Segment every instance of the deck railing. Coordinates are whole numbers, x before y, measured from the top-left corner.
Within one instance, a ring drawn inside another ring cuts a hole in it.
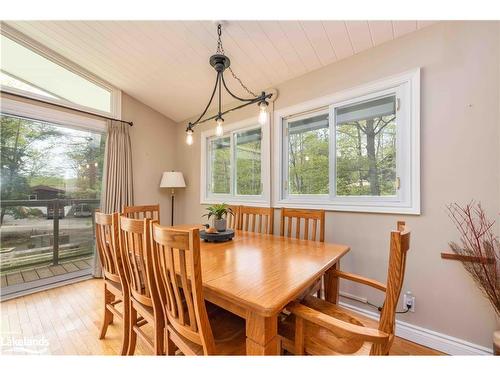
[[[52,265],[58,265],[60,260],[60,220],[64,219],[67,215],[74,217],[78,217],[80,215],[91,217],[92,223],[92,238],[88,239],[93,242],[95,234],[94,216],[95,209],[99,207],[100,199],[80,199],[58,198],[60,199],[28,200],[4,200],[0,202],[0,208],[3,214],[4,208],[15,207],[34,207],[41,208],[45,207],[47,214],[43,216],[48,219],[52,219],[52,241],[50,241],[52,246]],[[74,212],[78,211],[78,207],[83,204],[88,205],[89,210],[84,212]],[[67,214],[65,214],[64,206],[71,206]],[[1,227],[2,231],[8,226],[2,223]]]

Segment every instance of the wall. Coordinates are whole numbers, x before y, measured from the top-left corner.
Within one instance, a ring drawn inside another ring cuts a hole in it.
[[[491,217],[495,218],[500,209],[499,156],[499,28],[497,22],[445,22],[434,25],[287,82],[278,86],[279,96],[275,103],[276,109],[285,107],[418,67],[422,67],[421,90],[421,180],[422,212],[421,216],[328,212],[326,220],[326,241],[349,244],[352,250],[342,261],[342,269],[384,281],[387,273],[389,233],[398,219],[405,219],[412,231],[412,244],[408,260],[404,290],[411,290],[416,297],[416,312],[397,316],[400,320],[487,347],[491,347],[491,336],[495,326],[495,314],[459,262],[441,260],[440,252],[447,249],[448,241],[457,239],[456,231],[446,214],[445,205],[451,202],[467,202],[472,199],[480,200]],[[176,168],[184,172],[188,187],[179,193],[178,222],[200,223],[203,211],[200,201],[200,132],[212,124],[196,127],[195,142],[191,148],[184,143],[186,121],[177,125]],[[345,282],[342,289],[367,298],[374,303],[382,303],[380,296],[362,287],[354,287]],[[226,124],[255,115],[258,108],[247,109],[228,116]]]
[[[133,173],[134,195],[135,204],[160,204],[161,223],[170,223],[170,190],[159,188],[162,172],[174,169],[174,159],[175,123],[171,120],[142,103],[124,93],[122,97],[122,118],[133,122],[134,126],[130,130],[133,160]]]

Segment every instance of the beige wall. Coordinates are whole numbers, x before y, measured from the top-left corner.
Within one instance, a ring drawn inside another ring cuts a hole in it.
[[[161,223],[170,223],[170,190],[159,188],[162,172],[174,169],[174,157],[175,125],[173,121],[126,94],[122,94],[122,118],[128,121],[133,121],[134,125],[130,130],[133,160],[133,173],[134,195],[135,204],[153,204],[160,203]]]
[[[328,212],[326,222],[326,241],[350,244],[352,250],[342,262],[341,268],[385,281],[388,256],[389,233],[398,219],[406,220],[412,231],[412,245],[408,261],[404,290],[411,290],[416,297],[416,313],[399,315],[398,319],[487,347],[491,347],[491,335],[496,323],[493,310],[458,262],[440,260],[440,252],[446,249],[448,241],[457,239],[456,232],[445,211],[445,205],[450,202],[467,202],[471,199],[480,200],[493,218],[499,211],[499,99],[499,30],[497,22],[447,22],[432,26],[277,86],[279,96],[275,104],[276,109],[285,107],[418,67],[422,67],[421,90],[421,180],[422,212],[421,216]],[[176,168],[184,172],[188,187],[180,193],[177,214],[180,222],[200,223],[203,208],[200,204],[200,149],[199,138],[201,130],[212,124],[196,128],[194,146],[188,147],[184,142],[185,121],[176,128]],[[342,289],[354,294],[367,297],[374,303],[381,303],[380,297],[366,289],[343,284]],[[250,108],[227,117],[226,123],[255,115],[258,108]],[[160,176],[152,172],[148,172],[155,183]]]

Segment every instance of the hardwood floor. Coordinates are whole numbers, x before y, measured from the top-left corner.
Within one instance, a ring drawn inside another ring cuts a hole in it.
[[[117,320],[108,328],[105,340],[98,339],[103,307],[102,301],[103,297],[102,280],[93,279],[10,300],[0,303],[1,321],[1,341],[0,354],[33,354],[78,355],[116,355],[120,352],[121,338],[121,322]],[[391,355],[438,355],[442,353],[397,337],[391,349]],[[147,355],[151,354],[149,349],[138,340],[136,351],[136,355]]]

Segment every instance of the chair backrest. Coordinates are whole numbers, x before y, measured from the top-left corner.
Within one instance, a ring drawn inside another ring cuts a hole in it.
[[[114,282],[120,283],[122,282],[120,273],[123,268],[120,251],[119,250],[118,227],[118,213],[110,214],[106,214],[99,212],[95,212],[96,246],[99,257],[102,267],[104,277]]]
[[[240,229],[247,231],[269,234],[273,234],[274,222],[274,208],[258,207],[240,206]]]
[[[239,228],[240,216],[240,206],[236,205],[229,205],[228,208],[230,208],[233,213],[233,215],[229,214],[227,216],[227,227],[234,230],[241,229]]]
[[[386,291],[386,295],[379,322],[379,330],[390,334],[391,338],[386,348],[379,345],[374,345],[372,349],[372,353],[383,354],[387,353],[394,338],[395,326],[395,317],[397,304],[399,299],[403,284],[406,264],[406,256],[410,246],[410,232],[406,230],[404,221],[398,221],[397,226],[397,230],[391,232],[390,241],[390,250]]]
[[[123,213],[126,217],[136,219],[143,219],[148,218],[154,220],[160,221],[160,208],[159,204],[154,205],[150,205],[130,206],[124,206]]]
[[[292,237],[293,221],[295,217],[295,238],[300,239],[301,237],[301,232],[303,234],[302,239],[324,242],[325,220],[325,210],[317,210],[295,209],[281,208],[280,235],[283,236]],[[303,231],[301,224],[303,218],[304,222]]]
[[[215,344],[208,317],[203,296],[200,251],[199,229],[180,230],[153,224],[151,228],[151,237],[155,279],[166,318],[168,322],[176,331],[179,335],[192,342],[202,346],[205,354],[215,354]]]
[[[120,227],[119,232],[119,240],[122,257],[125,268],[125,274],[131,293],[131,298],[147,306],[153,307],[153,303],[157,292],[155,286],[153,275],[152,262],[147,260],[151,258],[151,251],[150,232],[149,228],[151,219],[131,219],[122,215],[119,218]]]

